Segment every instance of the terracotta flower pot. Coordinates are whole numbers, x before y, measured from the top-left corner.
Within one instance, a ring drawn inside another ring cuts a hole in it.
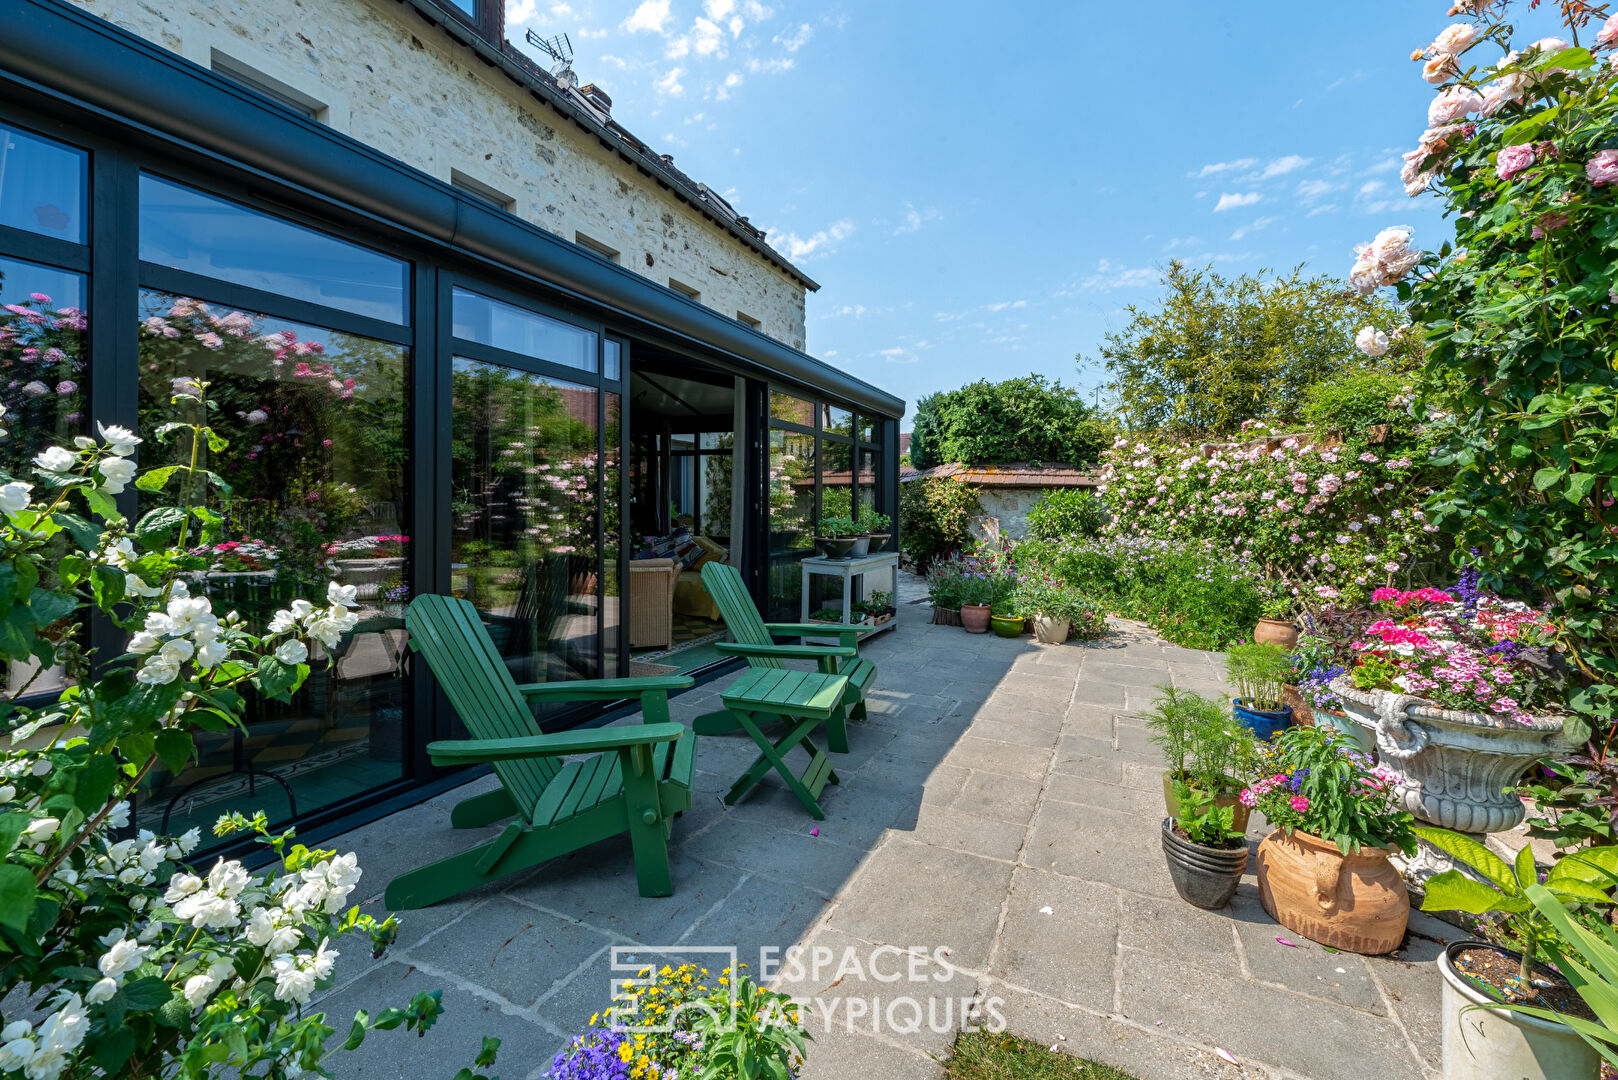
[[[1221,808],[1229,806],[1234,809],[1232,827],[1238,831],[1246,832],[1251,810],[1240,802],[1237,794],[1223,794],[1215,797],[1214,805]],[[1167,813],[1172,817],[1178,818],[1179,807],[1173,793],[1173,776],[1166,770],[1162,775],[1165,805]]]
[[[969,605],[963,604],[960,610],[961,622],[967,632],[975,634],[983,634],[988,632],[991,615],[991,605]]]
[[[1282,925],[1314,941],[1340,949],[1368,955],[1386,954],[1401,945],[1409,918],[1409,896],[1403,879],[1389,861],[1389,851],[1367,847],[1352,855],[1344,855],[1333,842],[1296,829],[1290,836],[1277,828],[1260,844],[1257,855],[1257,874],[1264,910]]]
[[[1253,633],[1254,642],[1274,644],[1288,651],[1295,647],[1299,638],[1299,631],[1291,621],[1261,618],[1258,622]]]

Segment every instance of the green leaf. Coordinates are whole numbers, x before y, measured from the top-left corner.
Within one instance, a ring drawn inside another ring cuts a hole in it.
[[[1514,875],[1506,863],[1487,847],[1457,832],[1433,827],[1417,827],[1413,830],[1417,836],[1476,870],[1479,874],[1502,890],[1515,891]]]
[[[1524,889],[1529,885],[1538,883],[1538,875],[1531,845],[1525,844],[1519,851],[1514,861],[1513,870],[1519,890]]]
[[[112,497],[98,489],[86,487],[81,490],[87,504],[91,511],[106,520],[111,521],[119,521],[123,520]]]
[[[151,492],[161,491],[176,472],[180,471],[184,467],[176,465],[153,468],[136,479],[135,485],[139,490]]]
[[[363,1042],[366,1034],[366,1022],[369,1016],[365,1010],[357,1010],[348,1036],[341,1045],[341,1050],[350,1051],[357,1049]]]
[[[174,995],[174,991],[164,979],[154,976],[147,976],[128,983],[123,987],[121,994],[129,1007],[135,1011],[147,1012],[155,1010],[169,1001]]]
[[[21,932],[26,930],[33,914],[36,900],[36,885],[33,873],[21,866],[13,864],[0,865],[0,924]]]
[[[1552,467],[1543,467],[1536,471],[1533,477],[1533,484],[1536,491],[1544,491],[1562,479],[1565,474],[1565,470]]]
[[[0,652],[13,660],[20,660],[32,655],[36,626],[30,609],[25,605],[14,605],[4,618],[0,620]]]
[[[128,760],[143,764],[155,755],[156,737],[151,731],[122,734],[118,740],[118,748]]]
[[[58,512],[52,515],[52,519],[69,533],[81,550],[87,553],[97,551],[101,536],[104,530],[102,526],[96,524],[76,514],[65,512]]]
[[[147,550],[156,550],[163,546],[167,536],[185,520],[186,512],[183,508],[169,506],[156,508],[143,516],[134,528],[135,537]]]
[[[276,700],[290,701],[291,691],[300,681],[296,665],[290,665],[270,656],[260,660],[254,681],[264,695]]]
[[[1434,876],[1428,880],[1425,900],[1422,905],[1422,911],[1459,911],[1471,914],[1482,914],[1498,910],[1517,912],[1527,909],[1528,903],[1520,898],[1509,896],[1456,870],[1452,869]]]
[[[90,578],[93,593],[97,607],[103,610],[109,610],[124,599],[127,575],[122,569],[106,564],[97,564],[92,568]]]
[[[1577,880],[1606,887],[1618,883],[1618,847],[1603,846],[1583,849],[1565,856],[1554,863],[1545,882],[1546,886],[1555,887],[1566,880]]]
[[[482,1040],[482,1047],[473,1064],[479,1067],[486,1067],[494,1064],[502,1040],[498,1038],[485,1036]]]
[[[72,613],[78,606],[78,600],[72,596],[35,587],[28,598],[37,627],[46,627]]]
[[[14,849],[20,836],[30,823],[32,817],[22,810],[14,810],[0,815],[0,857],[8,854]]]
[[[92,1054],[98,1066],[108,1075],[116,1074],[125,1064],[136,1048],[136,1038],[134,1032],[127,1027],[120,1026],[115,1028],[95,1044]]]
[[[193,737],[189,732],[174,728],[165,728],[156,733],[155,751],[165,767],[172,773],[178,775],[183,770],[195,751]]]
[[[111,753],[103,754],[92,754],[75,773],[75,804],[88,817],[100,811],[112,794],[119,772],[118,764]]]

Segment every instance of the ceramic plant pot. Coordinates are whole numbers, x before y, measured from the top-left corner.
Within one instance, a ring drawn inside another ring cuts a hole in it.
[[[870,537],[866,536],[851,538],[852,547],[849,553],[850,557],[855,558],[863,558],[869,554],[870,542]]]
[[[1215,797],[1214,803],[1216,807],[1230,806],[1234,809],[1232,827],[1238,831],[1246,832],[1251,810],[1240,803],[1238,796],[1234,794],[1223,794]],[[1165,806],[1168,814],[1173,817],[1178,817],[1179,805],[1173,794],[1173,775],[1166,770],[1162,775]]]
[[[960,610],[961,624],[968,633],[979,634],[988,633],[991,615],[991,605],[969,605],[963,604]]]
[[[1397,789],[1402,807],[1424,822],[1460,832],[1483,833],[1511,830],[1525,819],[1525,809],[1513,791],[1525,770],[1541,757],[1557,757],[1573,751],[1563,734],[1560,719],[1537,718],[1527,726],[1506,718],[1441,708],[1418,698],[1382,690],[1359,690],[1343,677],[1329,684],[1362,739],[1373,739],[1379,758],[1403,778]]]
[[[1286,707],[1279,711],[1259,710],[1247,706],[1243,699],[1233,699],[1233,715],[1237,722],[1249,728],[1258,739],[1268,740],[1292,724],[1292,708]]]
[[[883,551],[892,535],[888,533],[872,533],[867,537],[869,544],[868,551],[873,552],[879,552]]]
[[[1235,892],[1248,863],[1249,850],[1245,842],[1239,847],[1230,849],[1214,848],[1193,843],[1174,832],[1174,818],[1164,818],[1162,830],[1162,845],[1171,878],[1181,898],[1199,908],[1218,909],[1227,906]]]
[[[1008,638],[1020,638],[1024,632],[1024,619],[1021,615],[1011,616],[991,616],[991,623],[994,633],[998,636]]]
[[[817,537],[817,541],[826,557],[836,559],[849,558],[855,545],[855,538],[835,538]]]
[[[1295,647],[1299,638],[1298,628],[1288,620],[1281,620],[1261,618],[1258,622],[1253,633],[1254,642],[1265,644],[1274,644],[1288,651]]]
[[[1487,996],[1456,969],[1455,959],[1472,948],[1492,949],[1520,964],[1520,955],[1476,940],[1453,943],[1435,960],[1443,981],[1441,1003],[1443,1080],[1598,1080],[1602,1057],[1568,1026],[1498,1009],[1468,1008],[1495,1000]]]
[[[1040,643],[1056,645],[1063,644],[1067,639],[1070,626],[1069,620],[1037,615],[1033,619],[1036,637]]]
[[[1410,903],[1405,883],[1384,849],[1366,848],[1347,856],[1332,842],[1296,829],[1289,835],[1277,828],[1260,844],[1257,855],[1257,874],[1263,908],[1280,924],[1312,940],[1339,949],[1369,955],[1386,954],[1401,945],[1408,921]]]

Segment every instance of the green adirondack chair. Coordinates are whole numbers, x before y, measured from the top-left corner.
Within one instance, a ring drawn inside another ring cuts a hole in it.
[[[815,659],[822,673],[848,677],[841,708],[826,723],[827,746],[832,752],[848,753],[846,718],[863,719],[866,714],[864,698],[878,671],[873,662],[858,655],[857,636],[865,628],[851,625],[816,623],[764,623],[737,568],[709,562],[701,571],[705,588],[718,607],[735,642],[714,643],[718,652],[746,657],[750,668],[783,668],[785,659]],[[703,717],[693,725],[698,734],[717,734],[740,725],[718,712]],[[777,644],[776,637],[837,634],[838,646]]]
[[[517,686],[471,603],[447,596],[427,595],[413,599],[406,616],[410,648],[424,657],[473,739],[432,742],[426,750],[437,765],[491,763],[502,788],[466,799],[451,811],[454,828],[477,828],[515,817],[495,839],[392,879],[385,892],[385,905],[394,911],[428,906],[493,880],[622,833],[628,832],[641,896],[669,896],[673,891],[667,845],[673,817],[690,806],[696,742],[683,725],[669,721],[668,693],[694,685],[690,677],[579,680]],[[640,698],[644,724],[542,734],[529,708],[529,702],[612,701]]]

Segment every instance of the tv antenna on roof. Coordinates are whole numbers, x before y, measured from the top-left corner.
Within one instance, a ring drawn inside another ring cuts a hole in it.
[[[577,77],[570,67],[573,56],[573,52],[568,34],[563,33],[550,38],[541,37],[530,28],[526,34],[526,40],[532,46],[550,56],[554,62],[551,72],[552,76],[566,89],[577,85]]]

